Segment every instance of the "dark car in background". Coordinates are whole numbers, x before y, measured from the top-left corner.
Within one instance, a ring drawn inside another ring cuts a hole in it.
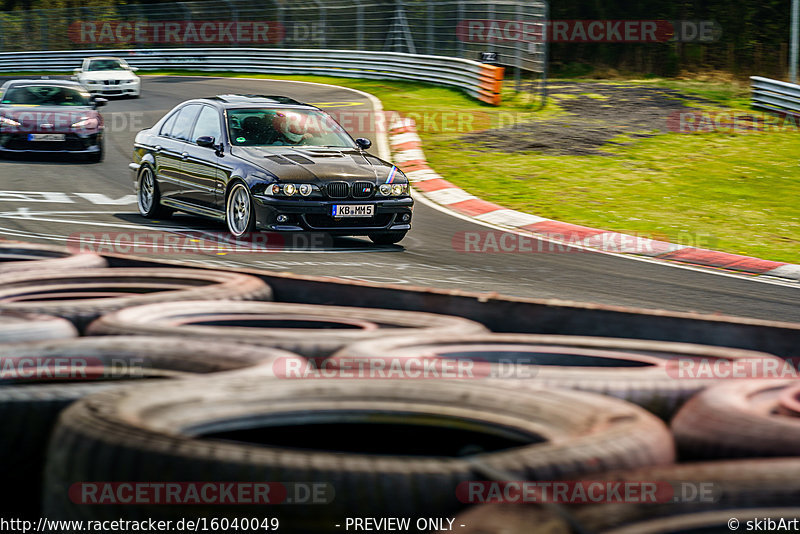
[[[34,79],[8,80],[0,89],[0,155],[35,153],[61,153],[85,155],[90,161],[97,162],[102,161],[104,152],[103,119],[97,109],[106,103],[105,99],[92,97],[80,83],[64,80]]]
[[[371,145],[368,139],[355,140],[323,110],[282,96],[244,95],[221,95],[187,101],[178,105],[152,127],[137,133],[131,166],[140,213],[146,217],[162,217],[176,210],[225,221],[231,234],[238,237],[259,229],[274,231],[315,231],[341,235],[368,236],[374,243],[389,244],[402,240],[410,229],[413,205],[407,178],[393,165],[366,152]]]

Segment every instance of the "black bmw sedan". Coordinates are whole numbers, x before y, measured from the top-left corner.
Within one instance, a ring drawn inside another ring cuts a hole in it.
[[[32,153],[58,153],[81,154],[97,163],[103,159],[103,118],[96,109],[106,103],[105,99],[92,97],[84,87],[75,82],[64,80],[36,79],[21,79],[5,82],[0,89],[0,155]]]
[[[148,218],[163,217],[177,210],[225,221],[231,234],[238,237],[257,230],[280,231],[315,231],[341,235],[367,236],[377,244],[389,244],[401,241],[410,229],[413,204],[406,176],[393,165],[366,152],[371,141],[361,138],[354,141],[340,125],[319,108],[280,96],[244,95],[221,95],[187,101],[175,107],[152,127],[139,132],[136,137],[131,167],[140,214]]]

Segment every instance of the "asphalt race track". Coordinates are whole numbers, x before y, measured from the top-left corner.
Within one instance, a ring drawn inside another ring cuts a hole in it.
[[[270,253],[220,253],[212,249],[189,254],[157,253],[151,256],[229,266],[245,266],[374,282],[500,293],[516,296],[554,298],[618,305],[725,314],[784,321],[800,321],[800,284],[765,281],[590,252],[501,253],[495,254],[457,252],[453,247],[453,236],[466,231],[478,232],[490,229],[451,216],[417,202],[411,234],[398,246],[374,246],[365,238],[338,238],[322,250],[288,246]],[[128,164],[136,131],[150,125],[183,99],[233,92],[286,95],[331,110],[344,107],[366,113],[372,108],[369,99],[343,88],[291,82],[214,78],[144,77],[141,99],[113,100],[102,111],[106,121],[106,159],[98,165],[81,161],[35,157],[0,162],[0,238],[65,245],[69,236],[85,232],[173,232],[179,236],[226,232],[222,224],[179,214],[167,221],[150,221],[138,216]],[[350,134],[374,138],[374,133],[355,130]]]

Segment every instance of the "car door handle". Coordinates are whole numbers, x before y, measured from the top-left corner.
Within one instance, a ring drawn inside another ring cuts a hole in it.
[[[182,157],[180,158],[184,160],[186,159],[190,156],[189,155],[187,152],[182,152],[180,156]]]

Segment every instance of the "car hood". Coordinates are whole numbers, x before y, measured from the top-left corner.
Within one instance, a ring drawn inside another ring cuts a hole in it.
[[[134,80],[138,78],[132,71],[121,71],[115,70],[113,71],[99,71],[81,72],[78,76],[80,80]]]
[[[37,131],[41,130],[52,131],[69,131],[72,124],[80,121],[84,117],[94,117],[103,122],[97,110],[90,107],[44,106],[24,107],[0,107],[0,116],[7,117],[20,123],[17,129],[29,131]],[[42,129],[43,124],[52,125]],[[5,125],[2,129],[9,129]]]
[[[301,148],[285,147],[245,147],[237,146],[232,148],[232,153],[258,166],[279,177],[280,181],[308,183],[342,180],[364,180],[379,184],[390,173],[392,165],[374,156],[364,153],[357,149]]]

